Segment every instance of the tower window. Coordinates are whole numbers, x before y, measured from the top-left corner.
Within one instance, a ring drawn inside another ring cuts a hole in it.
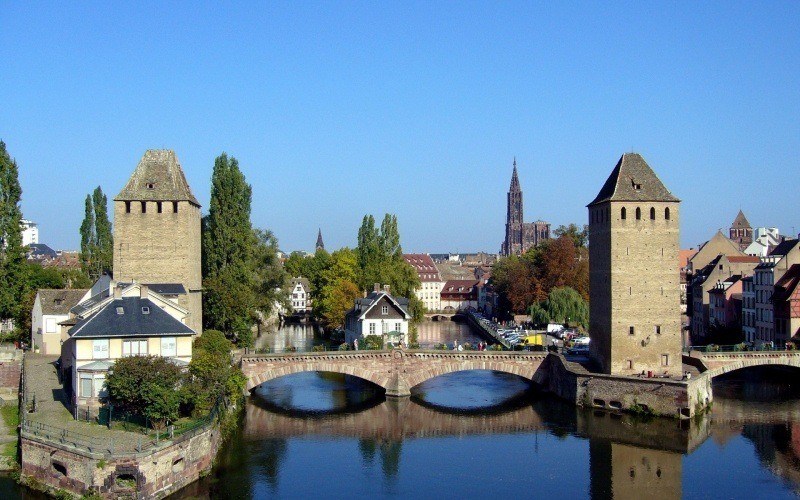
[[[661,325],[655,325],[654,330],[656,335],[660,335],[661,333]]]
[[[130,201],[125,201],[125,213],[130,213],[131,211],[131,205]]]
[[[650,212],[650,218],[651,220],[655,220],[656,216],[656,212],[654,207],[651,207]]]
[[[154,189],[155,185],[154,183],[147,183],[146,185],[147,189],[152,189],[150,190]]]
[[[157,213],[162,213],[162,203],[163,202],[159,201],[157,203]]]
[[[662,354],[661,358],[662,364],[662,366],[666,366],[665,367],[669,366],[669,355],[667,354]]]
[[[145,214],[146,213],[146,209],[147,205],[146,201],[142,201],[141,204],[141,213]]]
[[[172,203],[173,209],[173,213],[178,213],[178,203],[177,201],[173,201]]]
[[[636,220],[640,220],[641,218],[641,208],[639,207],[637,207],[635,212]]]
[[[635,327],[633,326],[629,326],[629,335],[635,335]]]
[[[668,206],[666,209],[665,207],[665,220],[670,220],[670,210]]]
[[[626,219],[626,209],[627,208],[623,207],[621,209],[621,219],[624,220]]]

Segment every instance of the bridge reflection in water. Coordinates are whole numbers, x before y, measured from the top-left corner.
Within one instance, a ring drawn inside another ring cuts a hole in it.
[[[466,409],[443,408],[462,398],[455,383],[438,378],[409,399],[385,399],[380,391],[355,378],[332,374],[299,374],[265,384],[247,404],[243,428],[228,447],[215,474],[220,482],[201,482],[185,494],[253,498],[269,495],[301,497],[312,495],[343,496],[438,496],[452,498],[469,494],[500,497],[531,496],[614,498],[675,498],[719,495],[725,497],[788,494],[800,484],[800,422],[797,413],[798,392],[778,394],[779,402],[746,401],[748,392],[776,396],[771,387],[743,393],[719,388],[712,415],[690,421],[663,419],[644,420],[634,416],[579,409],[555,399],[518,390],[506,375],[474,372],[498,380],[491,390],[511,399],[475,397],[474,402],[488,400],[489,406],[468,405]],[[766,476],[751,475],[753,482],[729,481],[743,473],[729,468],[739,466],[765,470]],[[466,372],[455,375],[460,383],[471,382]],[[376,474],[384,479],[382,484],[374,483]],[[766,484],[769,476],[781,478]],[[725,447],[733,439],[738,445]],[[426,495],[413,488],[425,488]]]

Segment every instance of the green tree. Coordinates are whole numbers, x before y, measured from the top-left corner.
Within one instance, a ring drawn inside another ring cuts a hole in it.
[[[186,385],[187,398],[190,402],[196,415],[203,415],[208,413],[220,397],[235,397],[242,392],[244,381],[240,370],[231,364],[231,352],[233,345],[222,332],[215,330],[206,330],[201,337],[195,339],[193,349],[193,356],[189,366],[190,382]]]
[[[287,274],[278,257],[278,241],[271,231],[256,229],[254,233],[256,244],[252,255],[253,259],[252,266],[254,273],[254,289],[256,301],[255,306],[257,312],[255,320],[262,325],[264,317],[269,317],[275,310],[277,306],[289,307],[289,292],[286,285],[288,280]]]
[[[305,255],[301,252],[295,251],[288,256],[284,263],[284,268],[290,277],[307,277],[309,269],[308,268],[313,257]]]
[[[567,287],[558,287],[551,290],[547,299],[542,306],[547,311],[550,321],[558,323],[567,323],[579,325],[585,329],[588,328],[589,318],[589,313],[588,304],[575,289]]]
[[[0,319],[10,319],[18,317],[27,291],[27,275],[28,269],[26,264],[25,251],[22,245],[22,236],[21,225],[22,215],[20,205],[22,191],[18,177],[18,167],[16,161],[12,159],[6,149],[5,143],[0,140],[0,238],[1,242],[0,247]],[[17,329],[18,337],[22,331]]]
[[[211,196],[208,215],[203,219],[202,264],[204,283],[204,328],[222,330],[240,345],[249,345],[252,341],[251,327],[258,302],[255,296],[255,290],[252,253],[257,245],[257,238],[250,221],[252,190],[239,168],[237,160],[224,153],[215,159],[212,177]]]
[[[114,407],[128,413],[149,419],[154,428],[161,428],[178,418],[181,399],[180,385],[182,377],[181,369],[166,358],[158,356],[132,356],[118,359],[106,380],[109,397]]]
[[[346,312],[353,307],[354,301],[361,296],[361,292],[356,284],[346,279],[339,279],[323,289],[319,302],[320,312],[326,326],[331,327],[339,327],[343,326]]]
[[[555,237],[558,238],[565,236],[571,239],[576,247],[586,247],[588,243],[588,224],[581,227],[571,222],[568,226],[561,225],[556,228],[554,232]]]
[[[108,217],[107,198],[99,185],[91,195],[87,195],[85,201],[85,215],[80,227],[81,243],[81,249],[80,258],[83,271],[94,281],[104,273],[112,272],[113,262],[113,240],[112,227]]]
[[[550,321],[550,317],[548,311],[544,308],[538,303],[534,303],[530,308],[530,312],[531,320],[534,325],[547,325]]]

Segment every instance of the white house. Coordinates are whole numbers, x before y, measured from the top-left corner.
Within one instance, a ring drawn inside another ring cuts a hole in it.
[[[743,251],[748,255],[763,257],[767,257],[772,248],[775,248],[781,241],[781,237],[778,228],[773,227],[769,228],[763,227],[755,228],[753,242]]]
[[[376,335],[384,337],[384,343],[401,343],[408,344],[409,323],[411,318],[408,308],[408,298],[395,297],[390,294],[388,284],[382,288],[376,284],[373,292],[364,298],[355,299],[354,307],[345,314],[345,341],[351,345],[355,339],[362,339],[368,335]]]
[[[290,282],[291,296],[290,296],[292,307],[294,313],[306,313],[311,311],[312,307],[312,302],[310,290],[310,282],[305,278],[297,277],[291,279]]]
[[[62,339],[59,323],[69,318],[69,312],[71,308],[89,297],[90,290],[86,289],[40,289],[37,293],[31,313],[31,344],[33,349],[39,349],[43,354],[56,355],[61,352],[61,343]]]

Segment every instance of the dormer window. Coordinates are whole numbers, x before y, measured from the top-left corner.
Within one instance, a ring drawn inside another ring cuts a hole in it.
[[[146,182],[146,187],[151,190],[155,188],[155,184],[151,182],[147,183]]]
[[[150,313],[150,308],[146,306],[143,306],[142,309],[142,314],[147,315],[151,314]]]
[[[637,191],[641,189],[641,184],[636,182],[634,179],[631,179],[632,186],[634,190],[638,190]]]
[[[122,306],[118,306],[117,308],[116,306],[116,314],[119,315],[124,315],[124,309]]]

